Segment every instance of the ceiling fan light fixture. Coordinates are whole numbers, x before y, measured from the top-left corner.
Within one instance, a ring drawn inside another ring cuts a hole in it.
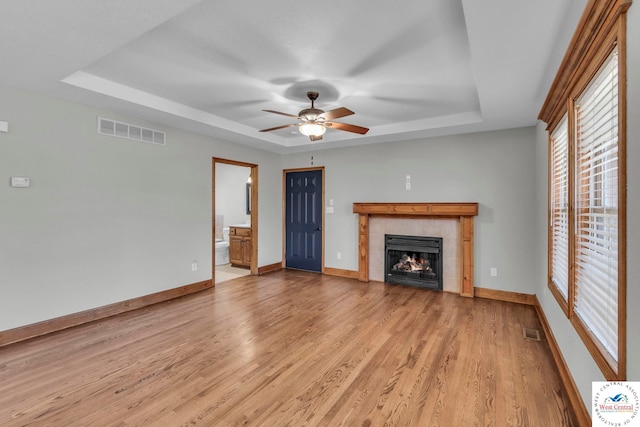
[[[344,106],[327,111],[315,108],[314,102],[318,97],[318,92],[311,91],[306,94],[311,102],[311,108],[307,108],[302,110],[296,115],[273,110],[263,110],[263,111],[277,114],[297,119],[299,123],[293,123],[260,130],[260,132],[266,132],[279,130],[287,128],[298,127],[298,132],[303,135],[308,136],[312,142],[321,140],[326,131],[327,127],[338,130],[356,133],[363,135],[367,133],[369,129],[359,126],[333,121],[336,119],[348,116],[355,113]]]
[[[322,136],[326,132],[326,128],[320,124],[314,123],[304,123],[299,126],[299,132],[306,136],[315,136],[313,137]]]

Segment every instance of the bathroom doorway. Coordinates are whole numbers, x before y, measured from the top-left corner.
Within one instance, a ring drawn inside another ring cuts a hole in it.
[[[218,283],[251,274],[257,274],[257,250],[258,246],[257,199],[258,180],[257,165],[220,158],[212,158],[212,229],[213,233],[212,246],[212,279],[214,283]]]

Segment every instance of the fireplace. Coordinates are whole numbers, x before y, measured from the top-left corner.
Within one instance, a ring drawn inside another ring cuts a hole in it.
[[[442,252],[442,238],[436,237],[410,236],[385,234],[385,282],[443,291],[442,275],[443,271]]]
[[[460,237],[456,245],[461,254],[459,265],[460,271],[459,292],[461,296],[474,297],[474,216],[478,216],[478,203],[472,202],[428,202],[416,203],[354,202],[352,211],[358,215],[358,252],[359,258],[357,275],[358,281],[369,282],[369,250],[370,242],[369,235],[371,218],[404,218],[411,219],[422,218],[426,219],[445,218],[454,218],[458,221],[460,228]],[[382,259],[379,265],[383,265]]]

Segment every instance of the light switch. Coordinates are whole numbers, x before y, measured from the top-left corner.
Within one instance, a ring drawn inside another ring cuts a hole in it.
[[[8,122],[6,121],[0,121],[0,132],[8,133]]]

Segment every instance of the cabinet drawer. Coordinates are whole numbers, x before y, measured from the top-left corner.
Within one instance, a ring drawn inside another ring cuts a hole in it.
[[[232,235],[244,237],[251,237],[251,229],[249,228],[235,227],[231,227],[230,230],[230,235]]]

